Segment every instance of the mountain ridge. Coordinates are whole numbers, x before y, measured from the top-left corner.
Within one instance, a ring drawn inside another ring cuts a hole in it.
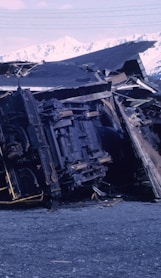
[[[79,56],[93,52],[103,49],[111,47],[128,42],[132,41],[136,42],[145,40],[150,41],[155,41],[154,47],[149,49],[143,53],[139,54],[142,60],[147,74],[161,77],[161,54],[159,50],[161,46],[161,31],[160,33],[144,34],[135,34],[128,37],[116,38],[109,38],[93,42],[82,42],[75,39],[69,36],[66,36],[53,41],[41,44],[31,46],[14,51],[8,54],[3,54],[5,55],[0,56],[0,62],[17,61],[27,61],[36,62],[47,61],[45,62],[52,61],[58,61],[67,59]]]

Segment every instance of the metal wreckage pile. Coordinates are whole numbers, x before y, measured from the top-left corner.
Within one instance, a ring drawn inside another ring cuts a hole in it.
[[[158,87],[149,81],[138,53],[143,52],[148,48],[153,46],[154,42],[132,42],[59,62],[44,62],[40,63],[18,62],[0,63],[0,205],[35,204],[51,205],[53,200],[67,200],[76,194],[97,192],[95,193],[102,196],[111,196],[116,193],[130,195],[139,192],[140,196],[148,196],[149,192],[151,197],[161,199],[161,104],[160,100],[161,96]]]

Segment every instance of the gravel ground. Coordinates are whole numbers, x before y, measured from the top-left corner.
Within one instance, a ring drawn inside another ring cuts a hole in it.
[[[7,278],[69,278],[93,278],[97,277],[104,278],[109,277],[120,278],[124,278],[128,277],[133,278],[161,277],[161,203],[129,202],[123,201],[113,206],[107,206],[106,203],[91,202],[80,203],[73,205],[67,205],[59,207],[56,211],[47,210],[42,208],[22,210],[0,210],[1,227],[0,230],[0,277]]]

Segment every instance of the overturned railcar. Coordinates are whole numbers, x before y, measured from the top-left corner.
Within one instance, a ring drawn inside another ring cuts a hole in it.
[[[83,189],[91,192],[95,191],[103,194],[101,190],[105,190],[107,194],[111,191],[111,183],[118,188],[121,176],[127,176],[127,168],[129,164],[129,155],[127,147],[127,133],[132,141],[132,148],[142,162],[148,178],[152,184],[152,190],[156,198],[161,198],[160,187],[160,174],[159,165],[153,172],[145,155],[141,155],[142,138],[136,138],[136,133],[129,123],[130,116],[125,113],[128,109],[133,114],[132,109],[141,109],[139,117],[147,123],[142,136],[143,137],[148,135],[149,141],[145,143],[148,151],[147,156],[149,156],[149,149],[153,148],[151,160],[152,161],[156,142],[158,156],[155,155],[155,162],[159,161],[160,143],[158,139],[160,135],[158,121],[154,123],[154,117],[150,113],[160,111],[157,102],[151,99],[147,101],[140,95],[140,90],[153,93],[153,89],[147,84],[148,80],[138,53],[144,51],[155,42],[143,42],[133,43],[134,42],[60,62],[43,63],[39,64],[26,62],[17,62],[0,64],[0,198],[0,205],[25,204],[44,204],[51,205],[53,200],[68,199],[71,193]],[[128,107],[133,92],[135,101],[139,98],[138,105]],[[153,174],[157,177],[158,186],[154,181]],[[136,127],[138,135],[141,131]],[[147,105],[150,105],[150,112]],[[139,149],[136,140],[140,145]],[[151,138],[150,131],[153,135]]]
[[[0,191],[0,204],[34,203],[43,202],[49,202],[53,199],[58,199],[81,187],[99,187],[106,175],[108,169],[108,165],[113,161],[108,151],[104,149],[97,129],[108,125],[102,121],[108,122],[108,118],[101,105],[97,103],[91,105],[84,103],[68,103],[64,104],[55,99],[37,101],[29,90],[22,90],[19,88],[16,92],[0,100],[1,109],[0,112],[0,138],[1,154],[0,159],[1,165],[0,174],[1,178]]]

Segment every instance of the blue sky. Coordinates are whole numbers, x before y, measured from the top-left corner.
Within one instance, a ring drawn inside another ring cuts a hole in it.
[[[35,44],[53,41],[61,37],[70,36],[75,38],[83,42],[89,42],[107,38],[118,37],[122,37],[137,33],[144,34],[156,32],[161,32],[161,0],[155,0],[98,0],[100,1],[92,0],[8,0],[0,0],[0,54],[18,49],[24,47]]]

